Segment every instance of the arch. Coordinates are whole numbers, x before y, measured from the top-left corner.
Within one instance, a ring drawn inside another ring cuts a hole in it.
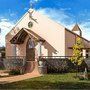
[[[30,37],[27,41],[26,48],[26,57],[27,61],[34,61],[35,59],[35,41],[31,38]]]

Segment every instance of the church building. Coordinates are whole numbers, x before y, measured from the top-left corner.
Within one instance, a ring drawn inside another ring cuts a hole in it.
[[[27,57],[25,58],[29,61],[37,61],[40,55],[41,56],[72,56],[73,52],[73,50],[72,48],[76,41],[76,38],[79,37],[82,39],[84,45],[83,52],[83,56],[87,56],[86,55],[90,56],[90,41],[82,37],[82,31],[78,25],[78,24],[75,25],[72,30],[70,30],[60,24],[57,23],[46,16],[41,14],[37,11],[30,9],[30,10],[23,15],[23,16],[16,24],[12,29],[6,36],[6,57],[10,56],[21,57]]]

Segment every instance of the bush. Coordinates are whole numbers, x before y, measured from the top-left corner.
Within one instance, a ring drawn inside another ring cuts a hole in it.
[[[73,73],[77,72],[75,65],[71,62],[72,61],[68,59],[68,68],[69,72]]]
[[[68,67],[67,60],[63,59],[49,59],[51,60],[46,60],[47,72],[48,73],[67,73],[68,71]]]
[[[77,66],[73,64],[70,60],[68,60],[69,72],[73,72],[73,73],[77,72],[78,69],[78,72],[83,72],[85,69],[86,67],[88,69],[87,65],[84,60],[81,64],[81,66],[80,64],[77,69]]]
[[[11,70],[9,73],[9,75],[20,75],[20,70]]]

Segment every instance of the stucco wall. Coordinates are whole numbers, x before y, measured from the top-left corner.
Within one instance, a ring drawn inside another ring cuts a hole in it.
[[[65,56],[65,28],[61,25],[58,24],[52,20],[43,15],[42,15],[39,13],[35,11],[34,10],[32,17],[33,15],[33,18],[37,19],[37,23],[32,20],[30,20],[29,15],[27,12],[24,17],[17,23],[15,27],[18,27],[19,29],[23,28],[27,28],[31,30],[46,40],[47,41],[43,44],[42,49],[42,54],[45,55],[53,55],[57,56],[55,55],[59,56],[57,55],[61,56]],[[31,21],[32,21],[34,25],[33,26],[32,28],[28,28],[28,22]],[[10,34],[12,32],[11,30]]]

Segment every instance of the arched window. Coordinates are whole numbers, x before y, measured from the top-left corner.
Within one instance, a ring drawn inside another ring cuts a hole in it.
[[[35,44],[33,39],[29,39],[29,48],[35,48]]]

